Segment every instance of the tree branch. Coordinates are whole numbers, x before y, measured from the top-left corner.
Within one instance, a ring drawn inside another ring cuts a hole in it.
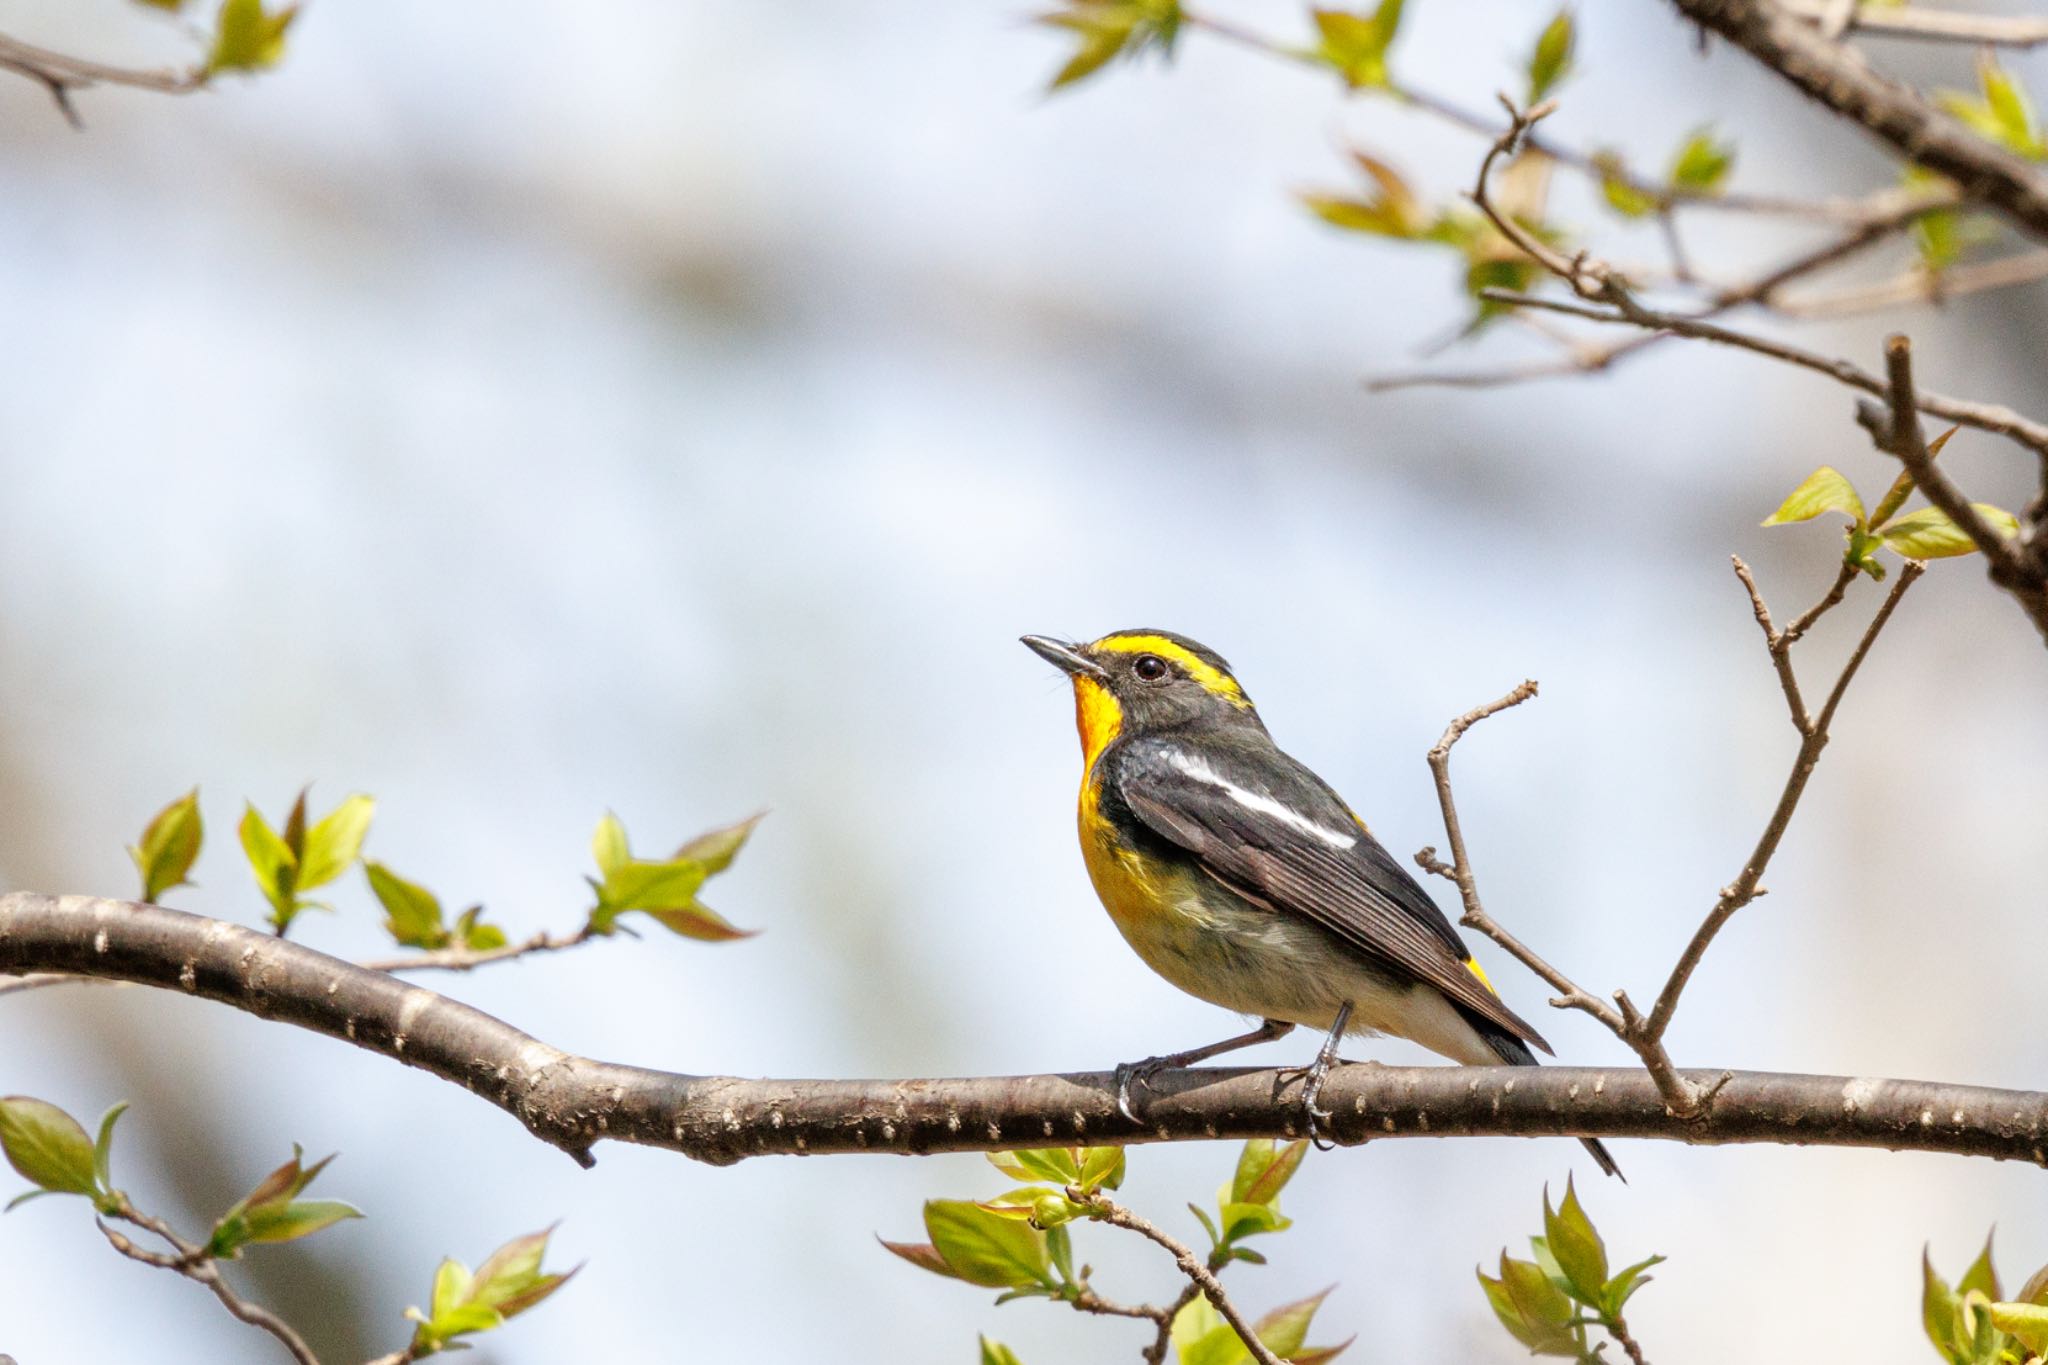
[[[301,1335],[277,1314],[242,1298],[224,1276],[217,1261],[207,1255],[204,1247],[185,1241],[162,1219],[140,1213],[124,1200],[110,1215],[161,1237],[176,1253],[169,1255],[146,1250],[102,1220],[96,1223],[116,1252],[141,1263],[177,1273],[209,1289],[233,1317],[265,1331],[278,1340],[299,1365],[321,1365],[317,1357]]]
[[[1561,994],[1551,1002],[1555,1007],[1581,1009],[1620,1035],[1623,1031],[1622,1019],[1612,1007],[1582,988],[1490,918],[1478,893],[1452,792],[1449,770],[1450,751],[1471,725],[1537,696],[1539,684],[1529,679],[1498,700],[1461,715],[1450,723],[1437,745],[1428,754],[1452,861],[1442,865],[1427,846],[1415,856],[1419,865],[1456,883],[1464,907],[1460,923],[1492,939]]]
[[[1238,1336],[1252,1358],[1261,1365],[1283,1365],[1277,1356],[1265,1345],[1228,1296],[1212,1269],[1191,1249],[1149,1221],[1099,1191],[1073,1185],[1066,1188],[1067,1199],[1087,1209],[1093,1219],[1133,1231],[1155,1243],[1174,1257],[1177,1267],[1207,1299]]]
[[[1639,1031],[1648,1040],[1661,1042],[1685,987],[1717,935],[1735,913],[1762,894],[1761,878],[1783,837],[1829,737],[1829,728],[1846,690],[1903,595],[1924,570],[1924,564],[1909,559],[1843,667],[1817,715],[1805,720],[1803,703],[1796,706],[1793,717],[1803,736],[1784,787],[1760,838],[1735,880],[1723,889],[1717,901],[1686,946]],[[1836,600],[1847,584],[1838,582],[1838,588],[1793,623],[1802,632]],[[1760,622],[1769,618],[1743,566],[1737,571],[1744,574],[1760,613]],[[1783,646],[1773,644],[1772,654],[1777,659]],[[1790,704],[1796,695],[1796,683],[1787,696]]]
[[[1861,404],[1857,416],[1879,449],[1900,459],[1916,487],[1964,533],[1985,556],[1989,577],[2019,603],[2048,642],[2048,562],[2036,563],[2039,553],[2033,544],[2043,528],[2034,525],[2025,537],[2007,537],[1991,524],[1936,464],[1918,419],[1918,402],[1912,373],[1910,340],[1897,333],[1886,340],[1888,379],[1884,405]],[[2048,453],[2043,456],[2043,497],[2048,500]]]
[[[83,126],[71,99],[71,92],[100,84],[120,85],[166,93],[187,93],[206,85],[210,74],[204,66],[179,69],[134,69],[108,65],[41,48],[0,34],[0,70],[9,70],[43,85],[61,113],[74,128]]]
[[[1851,120],[1913,162],[1955,180],[1966,198],[1998,210],[2017,227],[2048,241],[2048,179],[2030,162],[1983,138],[1909,88],[1872,70],[1853,50],[1833,40],[1773,0],[1671,0],[1682,16],[1728,39],[1818,103]]]
[[[2009,16],[1971,13],[1926,7],[1849,1],[1841,35],[1861,33],[1885,37],[2026,48],[2048,43],[2048,20],[2024,15]],[[1786,10],[1809,22],[1824,21],[1834,0],[1787,0]]]
[[[81,972],[177,990],[348,1041],[463,1086],[517,1118],[532,1134],[589,1164],[591,1147],[603,1138],[658,1147],[718,1165],[767,1154],[1002,1150],[1054,1140],[1126,1143],[1298,1136],[1302,1115],[1287,1072],[1202,1068],[1157,1077],[1142,1125],[1118,1116],[1112,1072],[945,1080],[761,1080],[679,1074],[597,1061],[563,1052],[487,1014],[422,988],[245,927],[141,903],[15,892],[0,895],[0,970]],[[1645,1137],[1701,1144],[1764,1142],[1933,1151],[2048,1163],[2048,1094],[1904,1080],[1748,1073],[1728,1074],[1719,1102],[1693,1119],[1675,1118],[1649,1075],[1634,1068],[1353,1067],[1333,1070],[1324,1090],[1331,1135],[1340,1141],[1457,1135]],[[1704,1089],[1726,1072],[1679,1072],[1689,1086]]]

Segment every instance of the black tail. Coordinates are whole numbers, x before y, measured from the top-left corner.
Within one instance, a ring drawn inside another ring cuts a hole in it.
[[[1467,1014],[1467,1018],[1481,1035],[1487,1044],[1504,1063],[1515,1066],[1535,1066],[1539,1064],[1534,1054],[1524,1042],[1482,1019]],[[1582,1138],[1581,1142],[1605,1174],[1627,1181],[1610,1155],[1599,1139]]]

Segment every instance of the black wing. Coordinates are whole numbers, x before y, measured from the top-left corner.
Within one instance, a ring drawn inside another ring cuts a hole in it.
[[[1463,943],[1432,898],[1361,825],[1334,792],[1314,774],[1261,738],[1254,753],[1228,741],[1192,747],[1169,739],[1143,739],[1126,745],[1108,775],[1122,801],[1146,827],[1195,856],[1209,875],[1251,899],[1309,919],[1364,952],[1433,985],[1456,1003],[1548,1053],[1549,1045],[1470,971]]]

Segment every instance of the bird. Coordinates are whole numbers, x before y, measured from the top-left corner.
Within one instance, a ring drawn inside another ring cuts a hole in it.
[[[1081,644],[1030,634],[1020,641],[1071,679],[1083,760],[1077,819],[1084,861],[1097,895],[1128,944],[1151,969],[1187,994],[1262,1021],[1256,1029],[1215,1043],[1123,1064],[1116,1071],[1118,1109],[1139,1122],[1133,1095],[1158,1075],[1307,1027],[1325,1034],[1314,1063],[1301,1074],[1310,1135],[1321,1142],[1319,1095],[1346,1034],[1398,1035],[1463,1065],[1537,1066],[1533,1048],[1553,1052],[1534,1027],[1507,1006],[1443,912],[1325,780],[1280,749],[1224,657],[1192,639],[1160,629],[1130,629]],[[1599,1140],[1581,1139],[1603,1172],[1619,1177],[1620,1170]]]

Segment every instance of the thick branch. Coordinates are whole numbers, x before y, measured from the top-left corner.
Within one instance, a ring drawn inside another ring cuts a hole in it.
[[[1856,123],[1913,162],[1954,179],[1967,199],[2001,211],[2016,226],[2048,241],[2048,179],[2035,165],[1978,135],[1909,88],[1872,70],[1853,50],[1833,40],[1773,0],[1671,0],[1680,14],[1736,44],[1811,98]]]
[[[1294,1082],[1273,1070],[1201,1069],[1158,1077],[1142,1125],[1118,1116],[1111,1072],[947,1080],[756,1080],[676,1074],[597,1061],[563,1052],[467,1005],[252,929],[140,903],[17,892],[0,895],[0,970],[80,972],[179,990],[348,1041],[466,1087],[515,1116],[535,1135],[588,1163],[590,1147],[605,1138],[668,1149],[719,1165],[767,1153],[992,1151],[1053,1141],[1134,1142],[1299,1136],[1302,1115]],[[1346,1067],[1333,1071],[1322,1095],[1336,1140],[1464,1135],[1645,1137],[1704,1144],[1763,1142],[1933,1151],[2048,1163],[2048,1094],[1904,1080],[1734,1073],[1710,1110],[1690,1120],[1674,1118],[1647,1072],[1628,1069]],[[1705,1088],[1724,1072],[1681,1072],[1688,1085]]]

